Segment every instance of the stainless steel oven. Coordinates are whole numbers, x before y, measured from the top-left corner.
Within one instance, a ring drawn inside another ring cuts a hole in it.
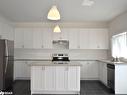
[[[107,64],[107,80],[109,89],[113,91],[114,93],[115,81],[115,65],[113,64]]]

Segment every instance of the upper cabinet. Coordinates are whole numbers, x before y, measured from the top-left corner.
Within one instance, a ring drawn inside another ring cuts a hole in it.
[[[40,49],[44,48],[47,49],[52,48],[52,33],[50,32],[53,32],[49,29],[37,28],[16,28],[15,31],[15,48],[29,48]]]
[[[69,49],[78,49],[79,48],[78,41],[79,43],[78,38],[78,31],[79,33],[78,29],[69,29],[68,34],[69,32]]]
[[[13,40],[14,40],[14,28],[10,25],[9,24],[0,22],[0,38],[4,39]]]
[[[66,29],[64,29],[62,28],[60,33],[58,33],[52,32],[53,36],[53,40],[69,40],[69,29],[64,28]]]
[[[78,37],[79,41],[79,45],[78,45],[80,49],[89,49],[89,43],[90,45],[89,40],[89,32],[91,32],[87,29],[80,29],[79,32],[78,36],[79,35]]]
[[[80,29],[80,34],[79,32],[80,36],[78,36],[80,40],[79,43],[80,43],[79,47],[80,45],[80,49],[108,49],[109,47],[108,46],[109,42],[108,35],[108,30],[106,29]]]
[[[109,42],[108,35],[108,30],[106,29],[90,29],[89,32],[90,30],[89,35],[89,44],[90,42],[89,47],[91,49],[108,49],[109,47],[108,48],[109,44],[108,46]]]
[[[108,30],[106,29],[87,29],[71,28],[64,28],[60,30],[63,32],[59,33],[55,33],[49,28],[16,28],[15,31],[15,48],[27,48],[44,49],[52,49],[52,41],[55,40],[68,40],[69,42],[69,49],[108,49],[109,40],[108,37]]]

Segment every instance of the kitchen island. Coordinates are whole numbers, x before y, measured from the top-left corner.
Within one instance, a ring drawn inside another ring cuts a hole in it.
[[[29,65],[31,69],[31,95],[34,94],[80,94],[80,68],[81,64],[77,62],[72,61],[68,62],[64,63],[66,62],[61,62],[57,63],[59,62],[43,61],[39,61],[37,62],[29,63]]]

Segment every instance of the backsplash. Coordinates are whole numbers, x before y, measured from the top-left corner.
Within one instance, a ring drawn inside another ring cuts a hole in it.
[[[86,50],[77,50],[79,49],[71,50],[63,50],[47,49],[15,49],[15,59],[51,59],[52,54],[55,53],[68,53],[70,58],[71,59],[75,59],[86,60],[84,59],[89,60],[103,59],[107,59],[107,54],[108,50],[102,50],[98,49],[100,50],[97,50],[93,49],[95,50],[90,49]]]

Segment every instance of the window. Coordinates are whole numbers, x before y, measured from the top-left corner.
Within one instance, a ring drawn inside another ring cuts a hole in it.
[[[112,56],[115,57],[122,57],[127,58],[127,32],[126,32],[119,34],[112,37]]]

